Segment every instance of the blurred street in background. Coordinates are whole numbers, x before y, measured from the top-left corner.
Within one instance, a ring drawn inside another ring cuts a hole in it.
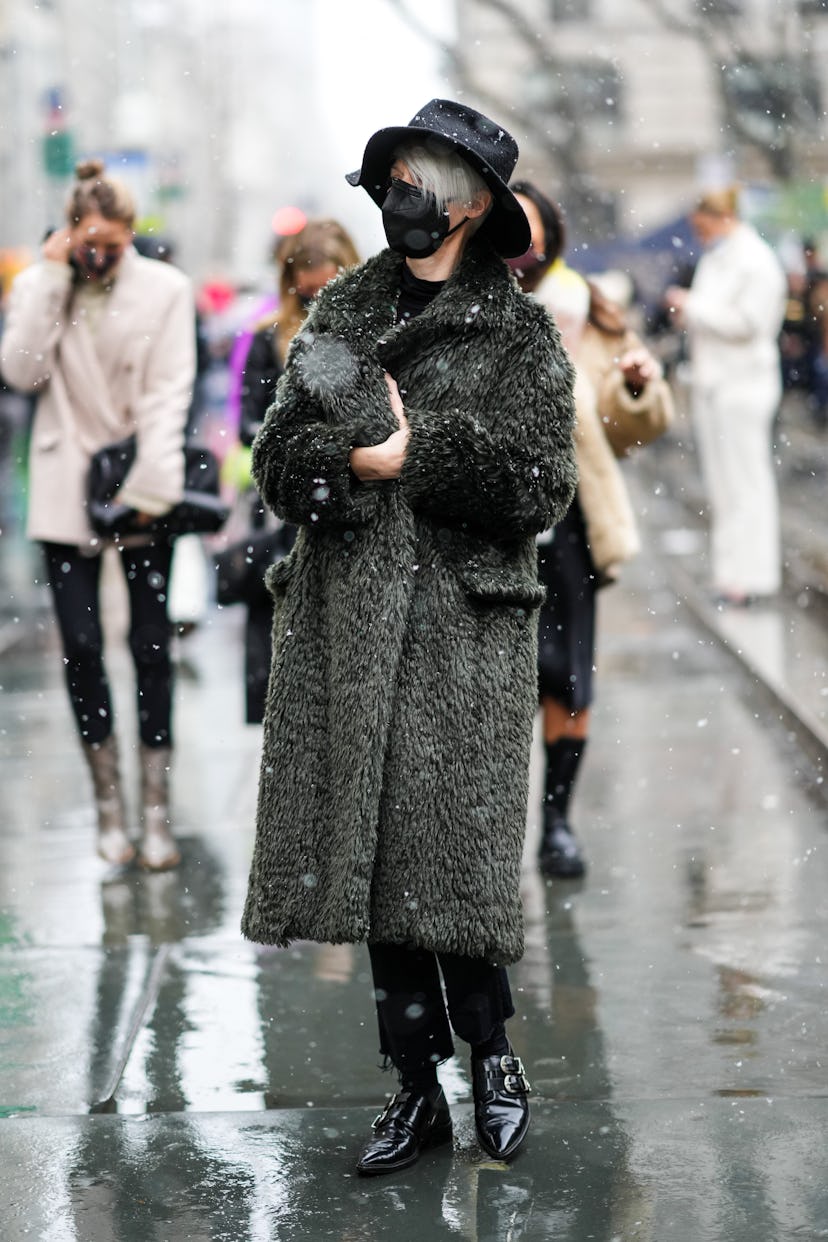
[[[176,756],[172,787],[182,867],[155,874],[106,867],[95,855],[95,815],[71,717],[40,549],[24,538],[32,399],[0,382],[0,1233],[3,1242],[280,1242],[285,1239],[613,1242],[787,1242],[828,1237],[825,957],[828,934],[828,535],[828,149],[828,4],[811,0],[364,0],[0,0],[0,318],[14,276],[37,259],[44,234],[59,225],[77,159],[100,156],[138,199],[138,243],[191,276],[197,293],[199,361],[191,434],[217,454],[232,518],[224,533],[196,544],[199,604],[174,616]],[[678,416],[667,434],[623,463],[643,550],[599,597],[598,697],[574,820],[590,866],[584,881],[542,880],[536,867],[544,749],[536,736],[523,880],[528,952],[511,974],[520,1003],[509,1033],[533,1083],[531,1140],[512,1166],[486,1160],[475,1141],[468,1062],[456,1057],[440,1070],[458,1121],[453,1148],[427,1154],[413,1170],[366,1185],[352,1171],[358,1148],[391,1080],[380,1071],[365,947],[298,944],[283,952],[243,942],[239,929],[252,847],[262,730],[245,721],[243,611],[216,605],[215,556],[242,533],[250,464],[239,430],[240,351],[276,304],[278,248],[315,216],[341,220],[365,258],[385,244],[378,210],[344,181],[378,126],[404,124],[429,97],[459,98],[508,124],[522,148],[518,171],[564,207],[569,266],[595,278],[664,365]],[[785,272],[789,299],[779,344],[784,392],[771,437],[782,533],[783,590],[754,607],[723,609],[709,589],[710,512],[689,412],[688,344],[664,291],[690,284],[700,250],[687,216],[701,192],[739,184],[743,215],[772,247]],[[129,726],[134,695],[122,584],[104,568],[107,655],[119,718]],[[130,792],[137,792],[136,737],[123,741]]]

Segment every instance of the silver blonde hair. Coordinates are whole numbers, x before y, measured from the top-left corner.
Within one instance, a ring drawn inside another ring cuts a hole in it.
[[[487,185],[481,176],[455,152],[448,148],[436,146],[430,147],[413,143],[411,145],[403,144],[394,151],[394,158],[403,161],[409,169],[416,185],[426,193],[434,196],[440,210],[444,210],[449,203],[471,204],[482,192],[490,195]]]

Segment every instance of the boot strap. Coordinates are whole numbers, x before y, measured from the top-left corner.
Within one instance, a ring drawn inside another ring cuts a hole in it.
[[[525,1074],[522,1060],[516,1056],[508,1054],[501,1056],[498,1070],[485,1068],[484,1073],[489,1084],[494,1088],[516,1096],[527,1095],[531,1092],[531,1086]]]
[[[381,1128],[391,1117],[392,1112],[400,1100],[400,1096],[396,1093],[388,1101],[384,1109],[376,1116],[371,1124],[372,1129],[377,1130]]]

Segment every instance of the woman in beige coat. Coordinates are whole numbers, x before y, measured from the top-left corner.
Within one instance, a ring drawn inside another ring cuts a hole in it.
[[[28,535],[42,543],[62,641],[70,700],[93,781],[98,819],[98,851],[109,864],[127,864],[136,854],[126,826],[110,695],[104,666],[99,594],[102,542],[89,525],[84,498],[90,459],[98,449],[135,433],[138,451],[117,498],[137,511],[146,523],[168,511],[181,497],[184,474],[184,431],[195,368],[194,310],[189,280],[171,266],[138,256],[132,245],[134,205],[125,187],[104,175],[102,162],[81,164],[67,204],[67,227],[52,234],[44,245],[42,259],[19,275],[12,289],[0,353],[2,373],[10,385],[39,396],[31,438]],[[166,597],[171,557],[170,543],[146,538],[118,548],[129,591],[131,618],[129,643],[136,670],[141,759],[143,820],[140,861],[153,870],[176,865],[180,857],[169,826],[168,783],[171,749],[171,674]]]
[[[547,600],[541,611],[539,631],[539,690],[543,711],[547,767],[539,864],[544,875],[576,879],[584,873],[585,861],[568,819],[569,803],[588,735],[593,684],[596,591],[618,577],[621,565],[638,551],[638,534],[627,490],[617,459],[638,443],[645,443],[666,428],[672,419],[672,398],[655,359],[625,324],[622,312],[563,263],[564,229],[557,207],[529,182],[516,183],[512,186],[530,222],[533,242],[528,254],[513,262],[521,286],[545,304],[557,321],[576,367],[576,416],[575,439],[579,481],[574,504],[546,542],[539,540],[539,574],[547,589]]]

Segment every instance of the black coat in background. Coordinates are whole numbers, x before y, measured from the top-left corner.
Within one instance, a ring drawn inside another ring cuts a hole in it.
[[[250,447],[264,421],[267,411],[274,399],[276,386],[283,369],[276,353],[273,327],[265,327],[253,335],[244,365],[241,388],[239,438],[243,445]]]
[[[276,385],[283,371],[276,353],[273,327],[268,327],[254,334],[246,359],[242,379],[239,436],[241,443],[247,447],[251,445],[264,420],[267,410],[273,401]],[[273,602],[268,592],[263,588],[260,596],[248,603],[244,639],[245,719],[248,724],[260,724],[263,719],[272,655],[271,634],[273,618]],[[271,542],[264,532],[275,520],[267,521],[267,515],[258,492],[252,489],[249,496],[251,538],[255,547],[257,540]],[[274,557],[286,554],[292,546],[296,529],[283,524],[273,537]]]

